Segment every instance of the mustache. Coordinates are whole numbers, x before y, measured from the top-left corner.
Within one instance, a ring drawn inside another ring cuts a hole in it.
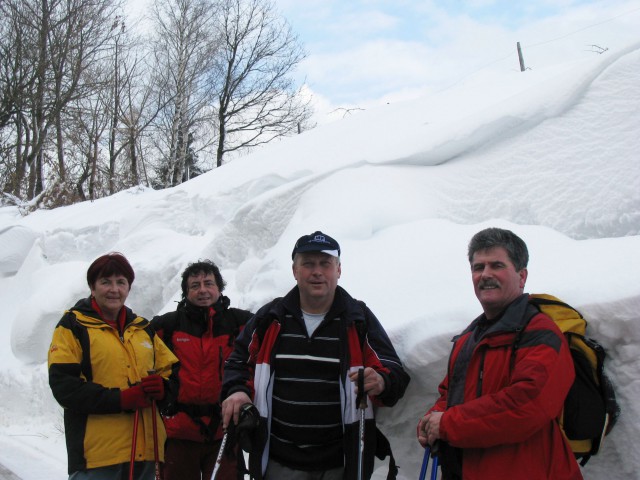
[[[498,282],[492,279],[485,279],[487,280],[482,280],[477,286],[481,289],[489,287],[498,287],[500,286]]]

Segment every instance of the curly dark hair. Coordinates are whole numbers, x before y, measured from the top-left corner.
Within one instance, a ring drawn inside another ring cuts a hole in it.
[[[508,230],[497,228],[487,228],[475,234],[470,241],[468,247],[468,258],[470,263],[472,263],[474,254],[478,251],[497,247],[501,247],[505,249],[517,272],[527,267],[529,256],[527,247],[524,241],[514,233]]]
[[[187,285],[189,277],[198,275],[199,274],[213,274],[220,293],[222,293],[227,283],[223,279],[218,266],[210,260],[201,260],[189,264],[182,274],[181,288],[182,290],[182,297],[186,299],[188,291],[188,285]]]

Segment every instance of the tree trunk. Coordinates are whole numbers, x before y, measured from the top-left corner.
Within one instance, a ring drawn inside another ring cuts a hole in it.
[[[130,170],[131,180],[133,185],[139,185],[139,177],[137,165],[136,138],[134,128],[129,128],[129,142]]]
[[[225,133],[225,129],[224,114],[220,110],[219,119],[219,132],[217,149],[216,160],[216,166],[221,167],[223,162],[224,148],[226,137]]]
[[[64,144],[62,128],[60,115],[56,115],[56,134],[57,144],[58,170],[58,175],[62,183],[66,183],[66,171],[64,155]]]

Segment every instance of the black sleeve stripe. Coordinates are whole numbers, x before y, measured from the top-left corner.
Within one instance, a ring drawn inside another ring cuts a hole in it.
[[[546,329],[537,329],[535,330],[526,330],[523,334],[518,346],[520,349],[529,347],[533,347],[541,345],[545,345],[553,349],[557,352],[559,352],[561,347],[562,341],[560,337],[553,331]]]
[[[77,321],[75,316],[71,311],[60,321],[60,326],[64,328],[68,328],[79,341],[82,352],[82,358],[80,366],[81,372],[84,376],[87,382],[91,382],[93,379],[89,335],[86,327]]]

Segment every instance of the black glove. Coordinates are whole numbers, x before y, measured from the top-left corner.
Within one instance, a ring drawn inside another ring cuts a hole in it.
[[[252,453],[253,447],[253,442],[254,434],[260,422],[260,415],[258,409],[251,403],[246,403],[240,408],[238,424],[234,425],[232,421],[229,426],[230,435],[233,440],[230,445],[233,445],[236,441],[242,450],[248,453]]]

